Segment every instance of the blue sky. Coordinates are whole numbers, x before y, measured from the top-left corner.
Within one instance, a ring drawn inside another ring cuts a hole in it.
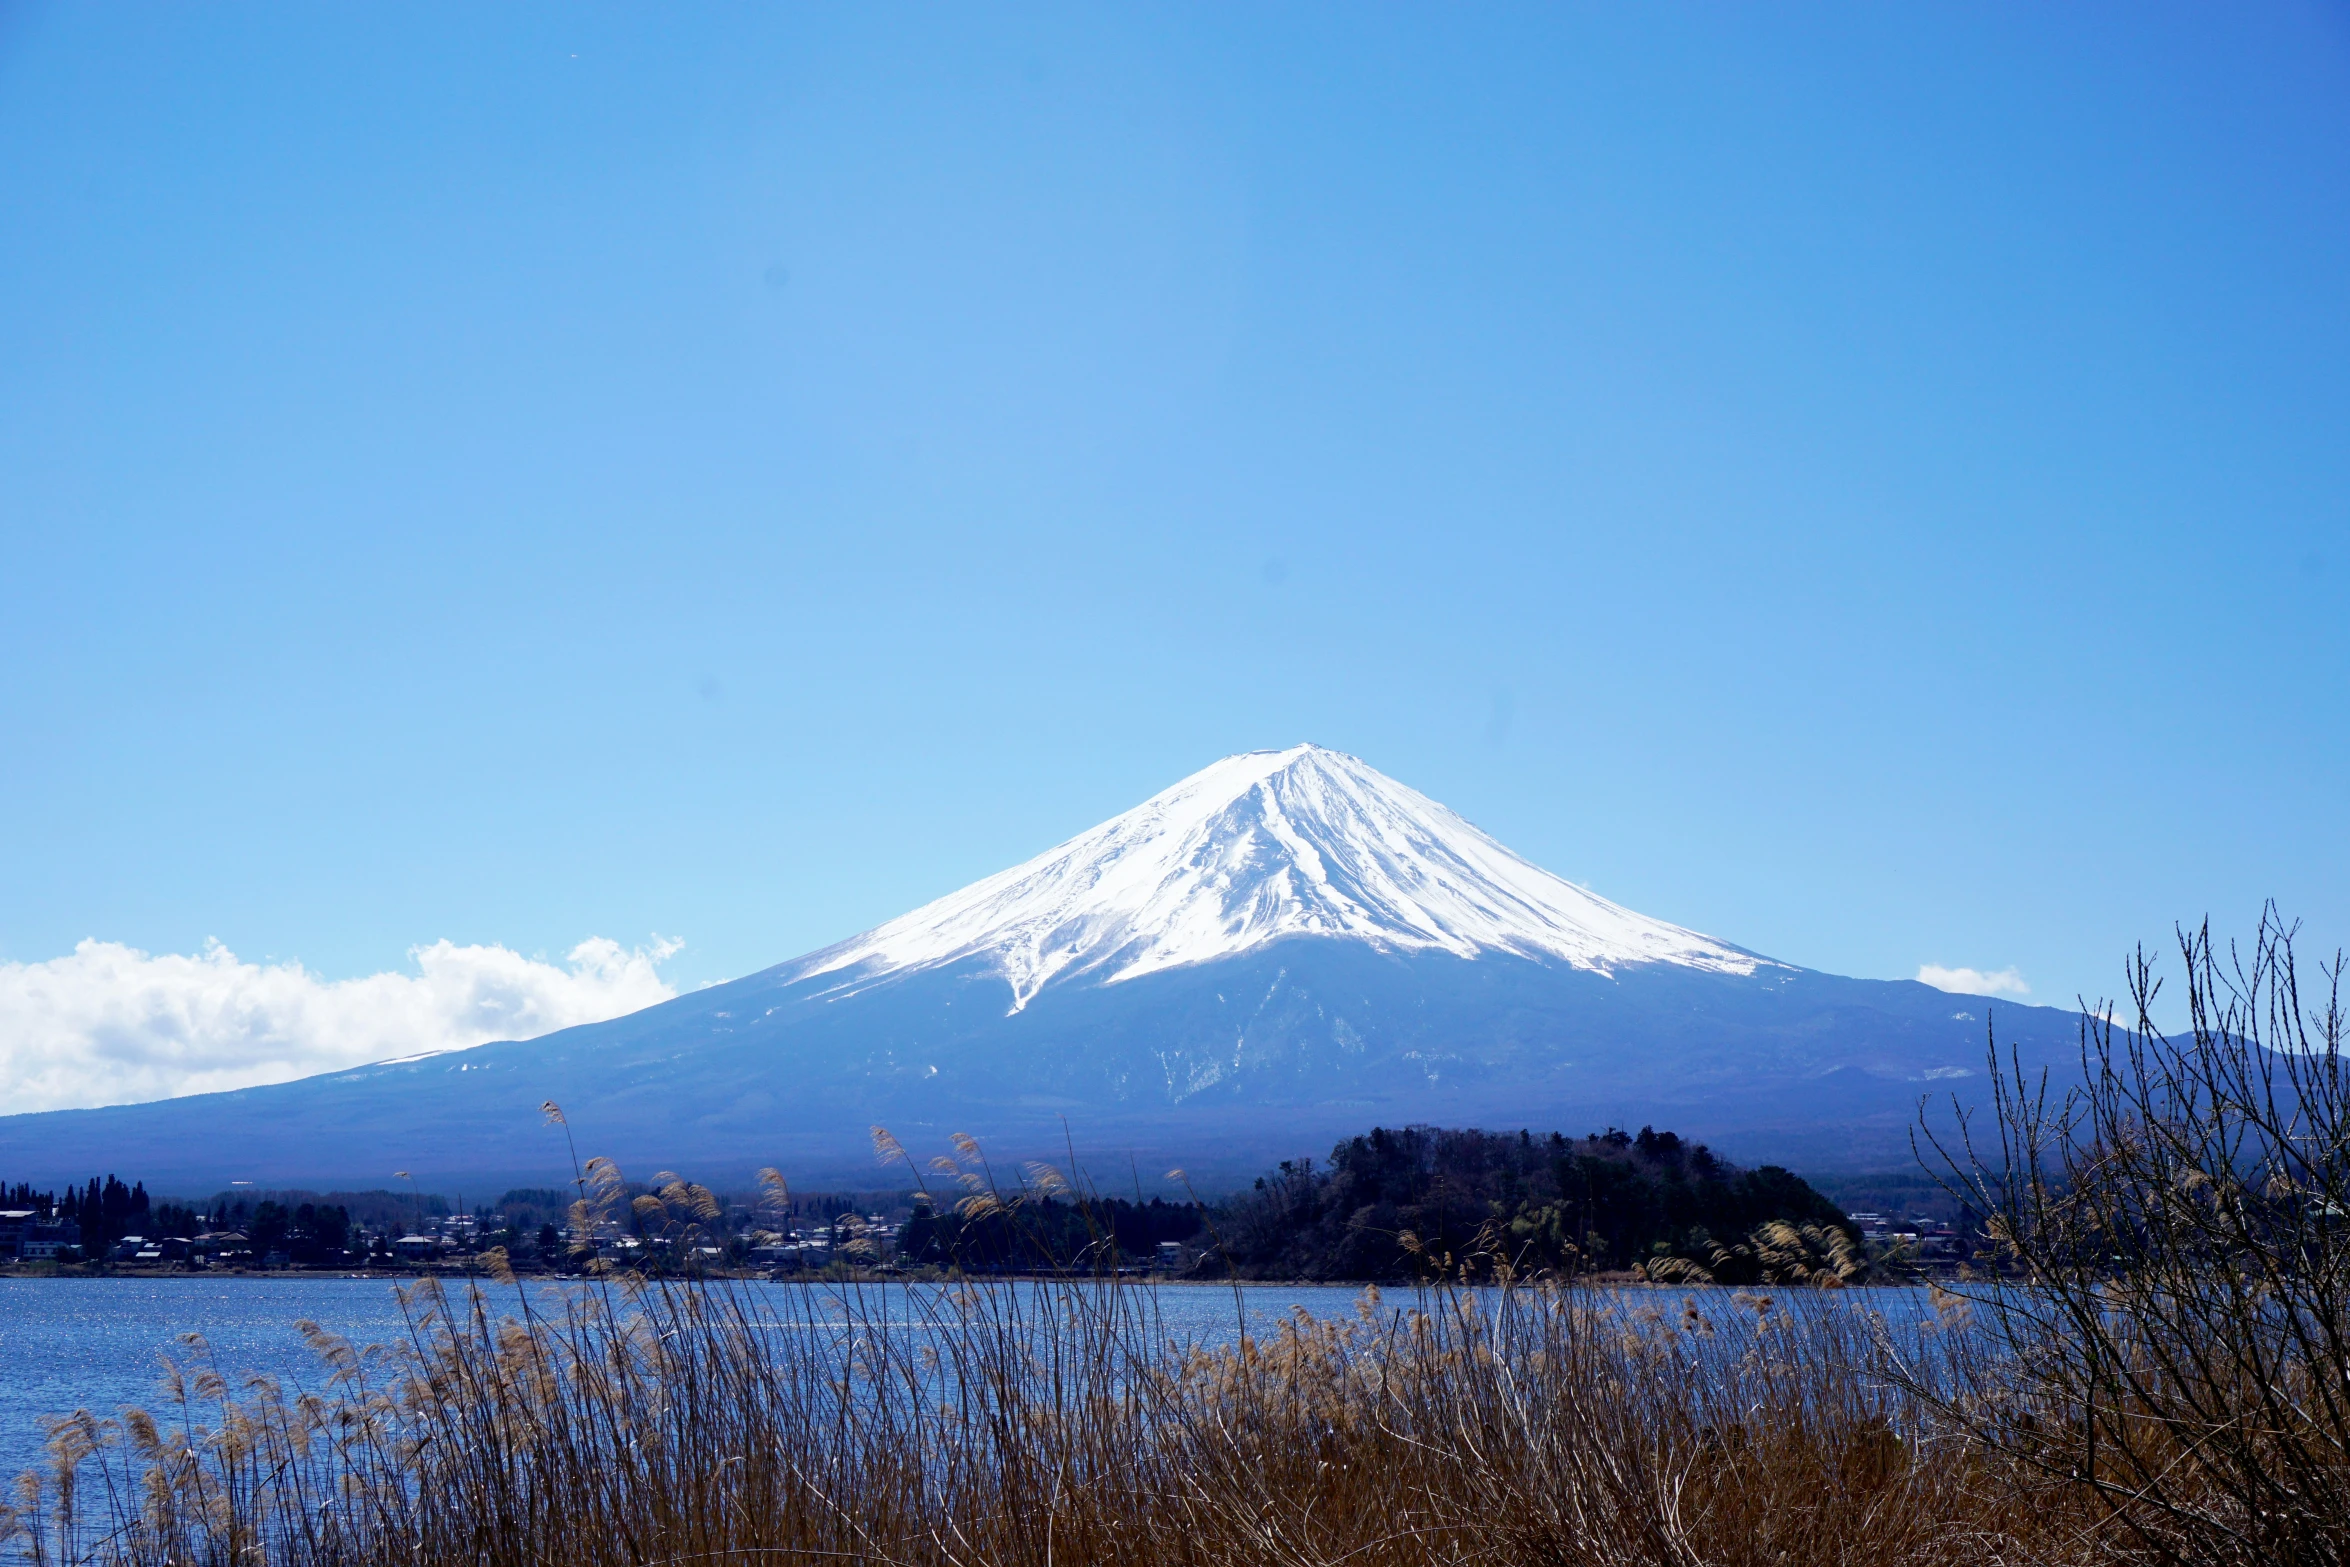
[[[85,939],[370,975],[437,941],[560,957],[585,937],[684,940],[661,971],[677,987],[738,974],[835,939],[1037,851],[1230,751],[1312,740],[1353,752],[1608,897],[1806,966],[1890,978],[1929,964],[2019,969],[2037,1001],[2111,989],[2127,946],[2204,911],[2239,929],[2273,896],[2329,943],[2350,937],[2350,631],[2350,22],[2341,10],[2259,7],[693,9],[60,7],[0,11],[0,963],[43,964]]]

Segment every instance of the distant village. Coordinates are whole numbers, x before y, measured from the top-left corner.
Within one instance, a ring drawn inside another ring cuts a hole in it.
[[[109,1271],[474,1269],[493,1247],[521,1271],[580,1271],[593,1260],[643,1271],[734,1269],[786,1272],[885,1266],[897,1259],[900,1230],[915,1212],[900,1196],[820,1195],[800,1200],[785,1214],[730,1201],[715,1222],[695,1226],[689,1239],[642,1227],[635,1215],[593,1221],[583,1234],[571,1215],[571,1194],[553,1189],[513,1190],[487,1205],[387,1190],[361,1193],[228,1192],[201,1204],[159,1199],[110,1177],[61,1194],[0,1186],[0,1266],[100,1266]]]
[[[1855,1211],[1846,1216],[1866,1246],[1879,1255],[1897,1250],[1919,1263],[1956,1263],[1966,1259],[1965,1238],[1951,1223],[1924,1215],[1903,1220],[1872,1211]]]
[[[489,1203],[383,1190],[358,1193],[232,1190],[200,1203],[150,1197],[144,1188],[108,1177],[61,1193],[0,1184],[0,1269],[104,1272],[483,1271],[494,1249],[504,1265],[521,1272],[576,1273],[604,1268],[650,1273],[745,1272],[779,1275],[893,1271],[975,1259],[945,1253],[957,1221],[935,1217],[928,1203],[899,1193],[816,1193],[784,1203],[719,1198],[715,1217],[679,1227],[620,1202],[614,1214],[579,1222],[570,1191],[513,1189]],[[1121,1261],[1132,1271],[1178,1271],[1195,1263],[1201,1248],[1157,1237],[1198,1231],[1196,1208],[1154,1203],[1133,1212],[1147,1220]],[[979,1265],[1013,1271],[1023,1259],[1001,1248]]]

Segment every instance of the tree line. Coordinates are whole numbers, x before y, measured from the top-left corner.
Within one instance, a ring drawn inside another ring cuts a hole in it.
[[[1583,1137],[1412,1126],[1376,1129],[1335,1145],[1327,1161],[1289,1160],[1223,1201],[1105,1198],[1054,1181],[1013,1192],[967,1189],[954,1200],[919,1197],[894,1238],[902,1265],[992,1273],[1165,1266],[1164,1244],[1180,1247],[1174,1266],[1198,1276],[1341,1281],[1638,1271],[1660,1279],[1733,1283],[1858,1277],[1859,1239],[1838,1207],[1800,1178],[1775,1165],[1748,1170],[1669,1131],[1613,1129]],[[440,1199],[391,1193],[223,1195],[196,1207],[151,1200],[144,1187],[107,1176],[58,1195],[0,1186],[17,1206],[50,1209],[81,1224],[83,1253],[100,1258],[124,1235],[191,1237],[204,1231],[241,1233],[250,1259],[320,1267],[391,1256],[390,1236],[448,1208]],[[515,1189],[479,1211],[472,1246],[501,1245],[514,1260],[562,1266],[571,1251],[565,1191]],[[846,1196],[793,1203],[794,1209],[856,1211]],[[644,1235],[642,1214],[629,1208],[625,1228]]]

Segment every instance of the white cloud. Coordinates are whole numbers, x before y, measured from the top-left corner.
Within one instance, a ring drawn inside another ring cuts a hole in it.
[[[1967,967],[1947,967],[1929,963],[1920,965],[1915,977],[1918,981],[1948,992],[1989,996],[2008,995],[2021,997],[2030,994],[2030,988],[2016,968],[2010,967],[1995,971],[1983,971]]]
[[[0,964],[0,1107],[9,1112],[128,1103],[275,1082],[384,1059],[537,1035],[618,1015],[669,999],[676,992],[656,971],[682,944],[656,938],[652,946],[629,949],[607,938],[589,938],[570,951],[565,966],[529,958],[502,946],[458,946],[445,939],[410,951],[416,969],[328,982],[297,963],[249,964],[215,941],[197,955],[152,955],[117,943],[83,940],[69,956],[41,962]]]

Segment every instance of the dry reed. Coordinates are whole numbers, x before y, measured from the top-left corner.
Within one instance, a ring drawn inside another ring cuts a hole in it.
[[[16,1549],[34,1563],[686,1564],[845,1561],[930,1564],[1604,1562],[1717,1563],[2093,1560],[2089,1515],[2062,1488],[1948,1431],[1877,1373],[1887,1330],[1851,1295],[1604,1294],[1546,1283],[1420,1293],[1398,1308],[1367,1291],[1351,1320],[1295,1317],[1223,1348],[1170,1342],[1151,1287],[1106,1278],[1036,1285],[753,1288],[608,1280],[532,1295],[420,1283],[407,1291],[408,1340],[364,1353],[309,1326],[325,1377],[315,1394],[258,1379],[236,1390],[199,1344],[166,1375],[162,1408],[60,1422],[48,1476],[28,1480],[13,1516]],[[1914,1341],[1947,1356],[1958,1340],[1930,1325]]]

